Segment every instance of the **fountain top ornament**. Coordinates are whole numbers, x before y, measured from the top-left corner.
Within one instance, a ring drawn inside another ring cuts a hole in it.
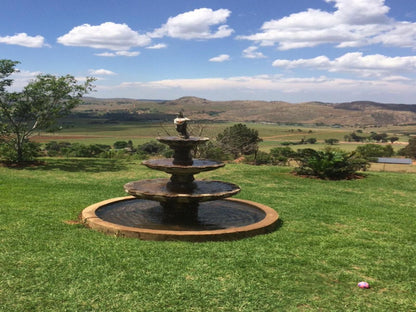
[[[185,117],[184,116],[182,112],[179,112],[177,116],[174,120],[174,124],[176,125],[176,129],[180,136],[185,139],[189,139],[189,134],[187,130],[187,122],[191,120],[190,119]]]

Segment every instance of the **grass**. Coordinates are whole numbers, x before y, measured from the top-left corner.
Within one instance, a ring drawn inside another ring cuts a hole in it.
[[[119,238],[102,234],[67,221],[76,219],[78,214],[90,204],[113,197],[123,196],[122,185],[129,181],[167,176],[163,173],[150,170],[136,162],[124,161],[80,159],[48,159],[44,165],[19,169],[0,168],[0,293],[1,311],[416,311],[414,296],[416,289],[416,244],[415,175],[371,171],[365,179],[346,181],[323,181],[292,176],[289,168],[240,165],[229,165],[216,171],[201,173],[198,178],[219,179],[239,184],[243,190],[237,197],[260,202],[276,209],[281,217],[280,227],[273,233],[233,242],[197,243],[173,242],[153,242]],[[367,290],[358,288],[357,283],[364,280],[370,283],[371,288]]]

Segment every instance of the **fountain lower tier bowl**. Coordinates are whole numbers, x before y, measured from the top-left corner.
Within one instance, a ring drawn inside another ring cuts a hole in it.
[[[206,171],[214,170],[219,168],[224,167],[225,163],[215,161],[198,159],[194,159],[191,165],[180,165],[174,164],[174,158],[168,158],[166,159],[153,159],[142,162],[142,164],[152,169],[163,171],[170,174],[196,174],[201,172]]]
[[[172,220],[164,213],[164,208],[157,202],[129,196],[111,199],[91,205],[83,210],[81,216],[84,223],[91,228],[112,235],[158,241],[169,240],[194,241],[213,241],[234,240],[272,232],[276,228],[279,216],[275,210],[264,205],[250,201],[238,199],[225,199],[212,202],[201,203],[194,218],[178,221],[178,219]]]
[[[240,189],[237,185],[230,183],[219,181],[199,180],[192,181],[193,187],[189,192],[183,193],[176,192],[169,189],[170,179],[151,179],[149,180],[143,180],[130,182],[124,185],[124,188],[127,193],[141,199],[145,199],[157,201],[163,203],[167,202],[174,203],[193,203],[217,200],[232,196],[238,193]]]

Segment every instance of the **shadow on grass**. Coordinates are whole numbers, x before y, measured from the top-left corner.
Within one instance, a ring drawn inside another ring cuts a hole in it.
[[[280,215],[279,218],[276,223],[275,228],[273,231],[274,233],[274,231],[278,231],[283,225],[284,222],[281,218],[280,220]]]
[[[124,163],[118,160],[106,159],[99,159],[91,158],[87,159],[81,158],[72,158],[70,159],[49,159],[34,163],[28,163],[23,165],[17,166],[8,166],[9,168],[13,168],[19,170],[25,169],[26,170],[43,170],[47,171],[54,170],[59,170],[71,172],[115,172],[127,169]]]

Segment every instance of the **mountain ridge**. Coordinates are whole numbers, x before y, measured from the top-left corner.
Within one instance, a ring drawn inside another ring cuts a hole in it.
[[[328,103],[316,101],[297,103],[291,103],[283,101],[259,101],[248,100],[214,101],[192,96],[187,96],[172,100],[153,100],[117,98],[111,99],[102,99],[89,97],[84,99],[84,103],[75,110],[79,112],[99,113],[113,111],[124,111],[134,114],[142,114],[158,113],[171,115],[183,110],[186,115],[195,120],[247,122],[288,123],[357,126],[376,126],[416,124],[416,104],[405,104],[383,103],[368,101],[359,101],[336,103]]]

